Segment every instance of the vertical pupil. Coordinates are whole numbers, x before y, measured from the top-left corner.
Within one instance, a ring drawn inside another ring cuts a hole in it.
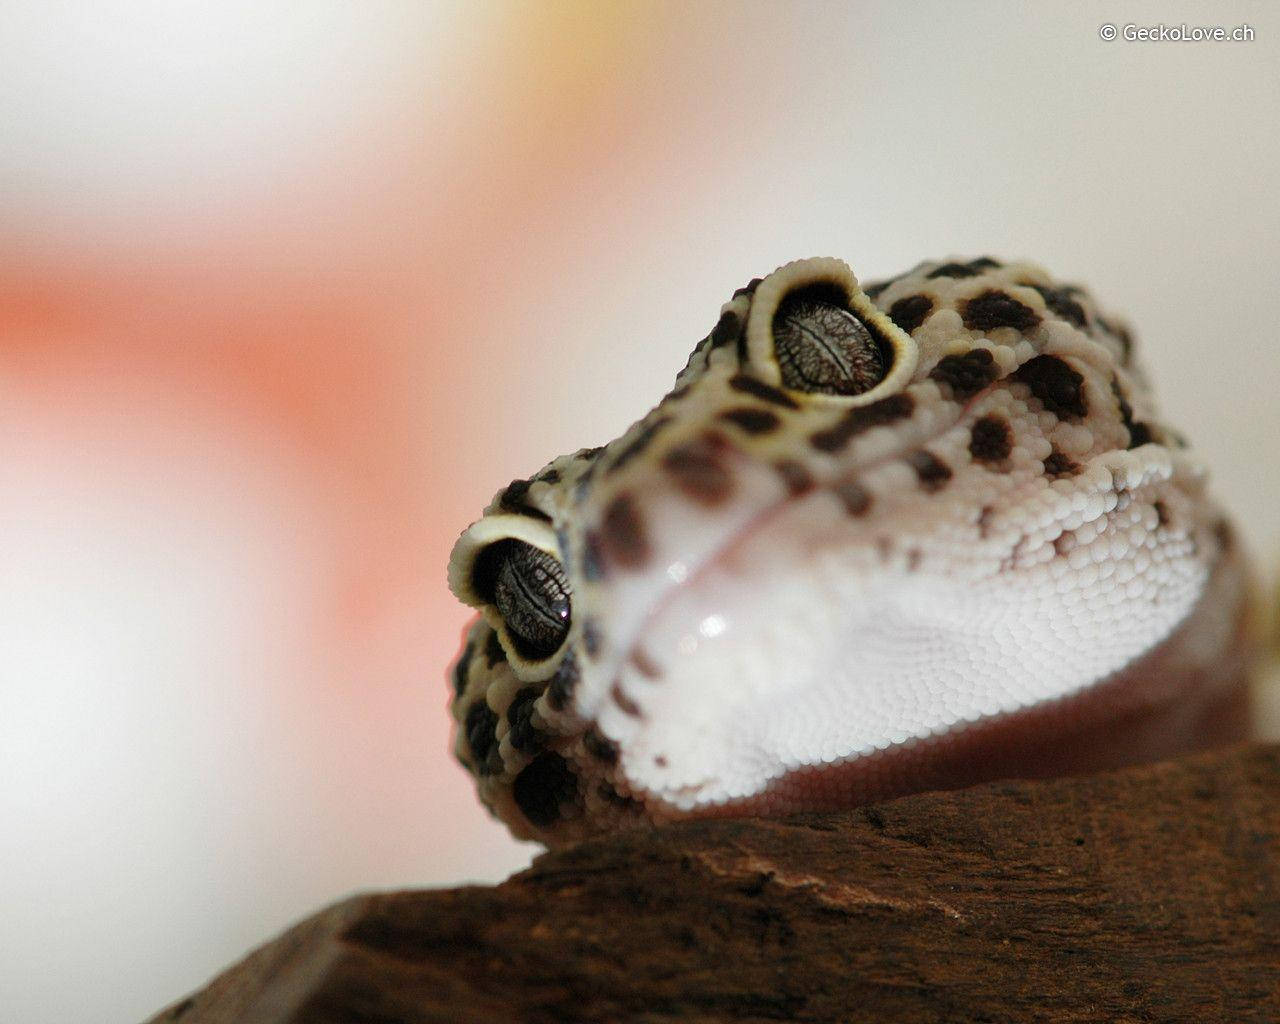
[[[776,311],[772,323],[776,355],[785,386],[797,390],[837,395],[857,395],[872,388],[887,376],[888,367],[884,352],[864,323],[841,305],[824,296],[808,294],[802,291],[786,297]]]
[[[558,650],[567,635],[570,619],[570,589],[561,564],[553,555],[522,541],[508,539],[489,546],[477,561],[476,576],[479,592],[492,602],[504,621],[510,638],[521,655],[534,660],[547,658]]]

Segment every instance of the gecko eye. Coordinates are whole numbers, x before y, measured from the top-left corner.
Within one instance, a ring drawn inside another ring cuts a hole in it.
[[[772,320],[774,347],[784,386],[794,390],[848,396],[866,392],[884,380],[892,363],[892,352],[882,345],[862,321],[846,308],[844,297],[836,288],[815,286],[795,291],[785,296],[778,306]]]
[[[562,565],[553,555],[524,541],[508,538],[489,545],[480,554],[475,563],[472,580],[476,593],[484,600],[494,606],[504,621],[508,635],[519,653],[529,660],[543,660],[558,651],[567,634],[570,620],[570,587]]]

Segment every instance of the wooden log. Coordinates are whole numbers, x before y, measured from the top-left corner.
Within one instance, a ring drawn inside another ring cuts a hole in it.
[[[300,924],[152,1020],[188,1024],[295,1024],[462,1022],[805,1022],[1280,1021],[1280,747],[1255,746],[1087,778],[993,784],[963,791],[915,796],[860,810],[779,820],[712,820],[617,835],[539,857],[530,869],[495,887],[364,895],[339,903]]]

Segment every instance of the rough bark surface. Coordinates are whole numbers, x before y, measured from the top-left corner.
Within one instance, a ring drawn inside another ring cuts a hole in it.
[[[641,1021],[1024,1022],[1280,1021],[1280,747],[1257,746],[1089,778],[989,785],[964,791],[921,795],[855,811],[782,820],[717,820],[618,835],[543,856],[528,870],[495,887],[366,895],[344,901],[303,922],[152,1020],[198,1024]]]

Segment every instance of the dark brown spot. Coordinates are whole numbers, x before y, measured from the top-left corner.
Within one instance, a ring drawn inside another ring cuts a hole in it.
[[[733,390],[750,395],[785,408],[795,409],[799,408],[798,403],[783,390],[747,374],[737,374],[729,380],[729,385]]]
[[[485,652],[487,661],[490,667],[503,662],[507,661],[507,655],[497,632],[493,631],[489,635],[486,641],[486,645]]]
[[[527,501],[526,497],[533,481],[521,479],[512,481],[503,491],[499,497],[499,506],[506,512],[523,515],[543,521],[550,522],[550,516]]]
[[[643,649],[635,648],[630,657],[631,664],[640,674],[653,681],[662,677],[661,669],[653,659]]]
[[[539,473],[536,479],[549,484],[559,483],[562,478],[558,470],[554,468],[550,468]]]
[[[476,771],[480,774],[490,774],[494,766],[489,763],[490,754],[496,749],[496,737],[495,730],[498,720],[497,716],[490,708],[482,697],[468,708],[464,723],[465,733]]]
[[[641,717],[640,707],[624,692],[619,681],[615,681],[610,692],[611,698],[619,709],[625,714],[632,717]]]
[[[506,715],[510,727],[507,736],[512,746],[520,752],[530,756],[537,753],[545,745],[546,735],[535,727],[532,720],[533,706],[540,694],[535,687],[525,687],[517,692],[507,710]]]
[[[743,295],[750,295],[754,293],[763,279],[758,277],[752,279],[746,286],[736,289],[733,294],[733,298],[737,298]]]
[[[605,471],[606,475],[614,474],[646,449],[657,434],[670,420],[670,416],[659,416],[641,428],[634,438],[620,451]]]
[[[1163,527],[1167,527],[1172,519],[1166,504],[1162,501],[1158,500],[1153,502],[1153,509],[1157,515],[1158,526]]]
[[[916,572],[919,568],[923,558],[922,552],[917,548],[912,548],[907,552],[906,561],[906,567],[907,571],[912,573]]]
[[[777,428],[780,423],[779,417],[770,410],[751,407],[737,407],[722,412],[719,418],[735,424],[748,433],[755,435],[769,432]]]
[[[630,569],[640,568],[648,561],[650,550],[642,519],[633,497],[627,493],[622,493],[614,498],[607,507],[602,518],[599,537],[601,550],[608,563]]]
[[[955,397],[965,399],[982,390],[998,378],[1000,370],[989,349],[975,348],[966,352],[943,357],[929,374],[931,379],[950,386]]]
[[[664,755],[656,755],[653,760],[655,766],[659,768],[664,769],[669,766],[669,761]]]
[[[1118,411],[1122,422],[1129,433],[1129,441],[1127,447],[1132,449],[1151,442],[1157,439],[1155,433],[1148,424],[1134,420],[1132,408],[1118,376],[1113,376],[1111,384],[1113,394],[1116,398]]]
[[[1007,420],[1000,416],[992,414],[980,417],[972,426],[969,448],[972,457],[980,463],[998,463],[1009,457],[1013,446],[1012,430]]]
[[[1015,373],[1013,378],[1028,385],[1033,396],[1040,400],[1046,410],[1060,417],[1081,417],[1087,414],[1088,407],[1085,395],[1083,376],[1063,359],[1055,356],[1042,355],[1025,362]]]
[[[1076,545],[1076,541],[1075,534],[1070,531],[1065,531],[1054,538],[1053,545],[1056,557],[1063,557],[1070,553]]]
[[[853,437],[874,427],[893,423],[910,416],[914,408],[914,401],[909,394],[899,393],[870,404],[853,408],[847,411],[841,419],[828,429],[814,433],[810,440],[816,449],[831,452],[843,448]]]
[[[966,265],[971,269],[979,271],[983,270],[1000,268],[1003,265],[998,261],[989,257],[980,257],[971,261]]]
[[[1055,448],[1043,461],[1044,474],[1053,479],[1075,476],[1082,471],[1080,465],[1069,456]]]
[[[562,660],[547,686],[548,702],[551,708],[558,711],[564,710],[568,706],[579,679],[579,672],[576,658],[573,651],[569,651]]]
[[[781,477],[790,495],[794,497],[812,490],[815,485],[812,476],[802,463],[792,460],[783,460],[775,465],[775,469]]]
[[[1218,543],[1221,551],[1225,553],[1231,550],[1234,545],[1235,532],[1231,524],[1226,518],[1220,518],[1215,524],[1213,530],[1214,536]]]
[[[995,511],[993,506],[983,506],[979,513],[976,524],[978,529],[980,538],[985,539],[989,536],[990,523]]]
[[[1116,336],[1120,344],[1122,355],[1122,361],[1127,364],[1131,360],[1134,344],[1132,336],[1129,330],[1121,324],[1116,332]]]
[[[933,492],[942,488],[952,478],[952,471],[948,465],[932,453],[923,448],[906,455],[906,461],[915,471],[922,486],[926,491]]]
[[[728,443],[718,434],[708,434],[681,445],[667,453],[663,460],[663,466],[683,494],[701,505],[713,507],[725,501],[733,492],[733,477],[723,463]]]
[[[531,485],[531,481],[526,479],[517,479],[510,482],[506,488],[502,491],[499,497],[499,504],[505,507],[516,507],[523,501]]]
[[[1133,449],[1152,442],[1156,440],[1154,433],[1148,424],[1141,422],[1133,422],[1129,427],[1130,438],[1128,448]]]
[[[594,658],[599,653],[602,643],[601,632],[595,619],[589,617],[583,622],[582,636],[584,649],[587,655]]]
[[[1040,323],[1040,317],[1033,309],[1004,292],[996,289],[989,289],[962,304],[962,318],[966,327],[974,331],[988,332],[1001,327],[1010,327],[1025,333]]]
[[[553,752],[544,752],[527,765],[516,777],[513,783],[512,793],[515,803],[533,826],[543,828],[552,825],[560,818],[563,805],[574,801],[579,793],[577,776],[563,757]]]
[[[586,751],[591,757],[605,764],[612,765],[617,763],[620,752],[616,744],[609,740],[592,727],[583,734],[583,744]]]
[[[1072,295],[1067,288],[1053,289],[1034,284],[1026,285],[1041,295],[1048,309],[1062,319],[1067,321],[1082,329],[1087,327],[1087,318],[1084,308]]]
[[[1131,406],[1118,376],[1113,375],[1111,383],[1112,392],[1116,400],[1119,413],[1123,423],[1127,428],[1133,423],[1133,415]]]
[[[710,348],[716,348],[729,344],[735,343],[741,335],[743,326],[740,318],[736,312],[728,310],[721,315],[710,335]]]
[[[940,265],[927,275],[928,279],[947,278],[966,278],[976,276],[980,271],[969,264],[952,262]]]
[[[469,669],[474,652],[474,646],[469,640],[465,645],[453,670],[453,680],[456,697],[461,697],[465,690],[467,684]]]
[[[933,300],[927,295],[917,294],[899,299],[892,304],[888,312],[889,317],[906,333],[911,334],[919,327],[933,310]]]
[[[853,516],[858,517],[865,515],[869,510],[872,504],[872,495],[865,488],[855,481],[845,481],[834,485],[834,492],[844,505],[848,513]]]

